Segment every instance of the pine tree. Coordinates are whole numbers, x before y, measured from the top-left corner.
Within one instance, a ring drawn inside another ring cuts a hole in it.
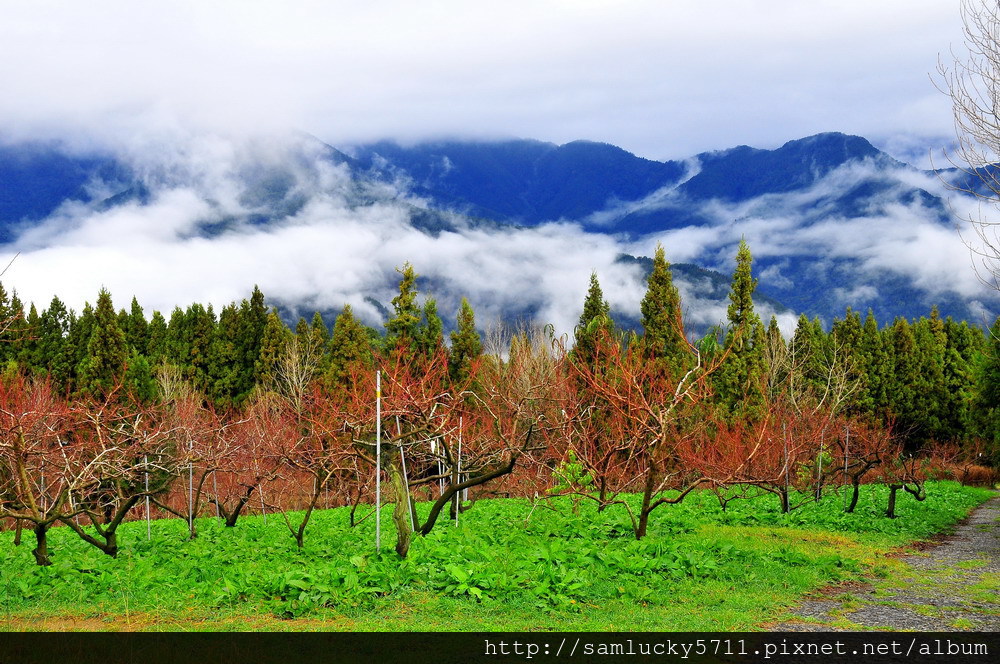
[[[449,354],[449,373],[453,384],[463,384],[468,377],[472,362],[482,354],[482,344],[480,335],[475,326],[474,312],[467,299],[463,296],[457,318],[456,329],[450,334],[451,346]]]
[[[670,265],[666,259],[663,247],[658,244],[654,255],[652,271],[647,279],[647,290],[640,304],[643,348],[648,357],[662,359],[666,366],[674,370],[680,369],[688,356],[686,340],[683,335],[683,329],[680,294],[673,283]]]
[[[80,365],[78,372],[80,378],[78,388],[80,392],[97,397],[104,395],[122,382],[128,356],[128,350],[125,336],[119,325],[118,318],[114,310],[110,293],[102,288],[98,296],[91,333],[86,345],[86,354]]]

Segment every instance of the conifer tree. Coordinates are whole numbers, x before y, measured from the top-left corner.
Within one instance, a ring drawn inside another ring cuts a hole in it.
[[[897,317],[891,326],[884,331],[889,358],[889,370],[886,383],[887,406],[890,413],[897,417],[897,429],[901,435],[912,441],[922,441],[924,432],[920,430],[921,419],[916,398],[920,383],[920,360],[912,328],[908,320],[902,317]]]
[[[983,352],[975,366],[976,376],[975,402],[979,416],[978,422],[979,432],[986,442],[985,454],[994,465],[1000,465],[1000,317],[998,317],[988,332]]]
[[[210,344],[208,354],[208,363],[210,387],[209,395],[215,403],[223,407],[231,406],[238,402],[240,396],[239,375],[242,368],[238,344],[241,325],[240,314],[236,304],[232,303],[222,308]]]
[[[588,291],[584,301],[583,310],[574,332],[575,340],[572,356],[575,361],[591,365],[596,361],[597,345],[601,335],[613,334],[614,324],[610,316],[610,307],[603,295],[596,273],[592,271]]]
[[[280,318],[275,308],[267,316],[260,352],[255,372],[260,376],[260,384],[268,386],[275,382],[278,364],[286,346],[292,338],[292,333]]]
[[[93,327],[86,343],[86,354],[79,367],[79,391],[97,397],[105,394],[122,382],[128,356],[128,350],[125,336],[119,325],[118,318],[114,310],[110,293],[102,288],[99,294],[93,318]]]
[[[241,359],[237,391],[242,396],[249,394],[261,377],[258,371],[268,314],[264,296],[260,289],[255,285],[249,300],[244,299],[241,303],[240,310],[241,331],[239,337],[238,348]]]
[[[424,303],[421,324],[419,330],[418,349],[425,357],[430,358],[444,346],[443,323],[438,313],[436,299],[428,297]]]
[[[168,328],[166,320],[160,311],[154,311],[149,322],[147,340],[146,355],[152,367],[156,367],[166,361],[167,355],[167,348]]]
[[[345,305],[341,314],[336,317],[329,344],[328,364],[322,380],[328,389],[348,388],[352,369],[359,366],[369,368],[372,364],[372,345],[368,330],[354,315],[350,305]]]
[[[413,266],[408,262],[401,268],[396,269],[401,275],[398,295],[392,299],[394,316],[385,323],[386,332],[386,347],[391,348],[403,343],[408,348],[414,349],[420,338],[420,325],[423,313],[417,303],[417,295],[416,280],[418,276],[415,272]]]
[[[60,362],[71,370],[69,378],[61,387],[68,392],[75,392],[79,390],[80,375],[79,370],[87,354],[87,349],[91,334],[94,327],[95,319],[94,311],[90,303],[86,303],[80,315],[76,316],[71,309],[69,316],[70,320],[69,333],[63,348],[63,356]]]
[[[887,383],[890,373],[890,355],[885,345],[885,341],[873,312],[869,308],[864,322],[859,343],[859,370],[861,378],[856,404],[859,412],[881,420],[886,417],[888,409]]]
[[[729,325],[723,347],[729,354],[716,373],[713,380],[720,405],[732,415],[741,414],[753,417],[757,414],[763,402],[761,383],[764,369],[762,348],[764,343],[764,329],[754,307],[753,296],[758,281],[752,275],[752,255],[745,240],[741,240],[737,253],[736,264],[729,295],[730,304],[727,310]]]
[[[165,344],[167,363],[182,370],[188,363],[190,341],[188,327],[184,310],[177,305],[173,310],[169,319]]]
[[[467,379],[471,363],[482,354],[482,344],[480,335],[475,326],[474,312],[467,299],[463,296],[457,318],[456,329],[450,334],[451,344],[449,355],[449,372],[452,382],[456,384],[462,383]]]
[[[145,355],[148,349],[148,344],[149,326],[142,308],[139,304],[137,298],[133,296],[126,324],[123,328],[128,345],[138,353]]]
[[[687,351],[687,341],[683,336],[683,328],[680,295],[672,280],[672,273],[662,245],[658,244],[653,258],[653,268],[647,279],[647,290],[640,304],[643,348],[648,357],[662,359],[667,366],[674,370],[679,369],[690,355]]]
[[[184,322],[187,330],[186,334],[188,354],[185,366],[185,375],[195,388],[203,392],[208,392],[210,380],[209,359],[209,348],[215,332],[216,321],[213,307],[210,303],[207,308],[198,302],[189,306],[185,313]]]
[[[58,297],[54,296],[48,308],[40,314],[37,336],[36,356],[33,363],[39,370],[49,373],[57,386],[66,388],[73,372],[64,354],[64,349],[70,329],[70,316],[65,306]]]
[[[31,303],[25,317],[24,334],[16,341],[17,349],[17,360],[20,366],[29,370],[36,367],[40,321],[40,316],[34,303]]]

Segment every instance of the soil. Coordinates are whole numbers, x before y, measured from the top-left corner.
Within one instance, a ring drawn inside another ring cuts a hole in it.
[[[773,627],[773,631],[992,631],[1000,631],[1000,497],[995,497],[976,510],[950,534],[912,547],[915,551],[897,558],[903,564],[894,569],[889,577],[861,584],[856,583],[827,587],[810,595],[781,622]]]

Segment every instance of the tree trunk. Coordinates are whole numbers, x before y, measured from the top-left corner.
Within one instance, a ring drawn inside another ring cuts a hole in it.
[[[22,541],[23,522],[18,518],[15,522],[15,530],[14,545],[19,547]]]
[[[390,482],[395,492],[396,502],[393,512],[393,520],[396,526],[397,532],[396,552],[402,558],[406,558],[413,536],[413,517],[410,507],[409,487],[400,465],[394,457],[389,465],[389,474]]]
[[[853,513],[857,505],[859,498],[860,481],[861,480],[857,479],[852,482],[852,496],[849,504],[845,510],[846,513]]]
[[[649,515],[651,511],[651,500],[655,484],[655,475],[654,470],[651,466],[647,471],[642,504],[637,525],[635,529],[635,534],[637,541],[647,534]]]
[[[785,514],[789,513],[791,511],[790,504],[789,493],[787,487],[781,487],[778,492],[781,508],[781,512]]]
[[[896,500],[898,490],[902,488],[902,484],[889,484],[890,492],[886,516],[889,518],[896,518],[895,510]]]
[[[42,566],[46,566],[53,565],[48,553],[47,540],[47,533],[51,524],[36,524],[34,530],[37,546],[32,552],[35,558],[37,565]]]

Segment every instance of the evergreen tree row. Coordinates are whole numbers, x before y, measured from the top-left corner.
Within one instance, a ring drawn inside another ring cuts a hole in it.
[[[115,311],[110,292],[101,289],[95,306],[87,304],[78,315],[56,297],[42,312],[0,287],[0,319],[6,326],[0,356],[4,370],[49,375],[58,388],[68,394],[97,396],[122,383],[144,401],[157,397],[157,372],[173,371],[221,408],[237,406],[259,386],[274,384],[290,346],[327,387],[350,386],[349,368],[369,363],[377,349],[399,349],[428,359],[446,357],[451,378],[460,383],[483,348],[471,305],[463,297],[448,345],[434,298],[419,299],[414,268],[406,263],[400,270],[399,294],[392,300],[393,314],[382,333],[361,323],[347,305],[329,329],[319,313],[289,329],[256,287],[250,298],[224,306],[219,313],[198,303],[173,310],[168,319],[156,310],[148,318],[134,297],[129,308]],[[864,316],[850,308],[826,330],[819,320],[801,316],[791,339],[784,339],[773,316],[766,327],[755,310],[751,251],[742,241],[736,259],[725,326],[694,343],[704,361],[725,356],[712,378],[713,405],[730,418],[754,418],[770,405],[778,389],[797,406],[804,398],[881,424],[890,423],[913,449],[929,442],[987,440],[995,457],[1000,445],[1000,317],[987,337],[980,328],[940,316],[936,307],[915,322],[901,317],[881,326],[871,310]],[[684,330],[681,301],[662,247],[657,248],[640,310],[642,331],[621,337],[624,343],[639,343],[650,361],[673,373],[687,370],[692,357]],[[618,334],[595,272],[592,276],[574,338],[573,361],[599,365],[598,338]]]

